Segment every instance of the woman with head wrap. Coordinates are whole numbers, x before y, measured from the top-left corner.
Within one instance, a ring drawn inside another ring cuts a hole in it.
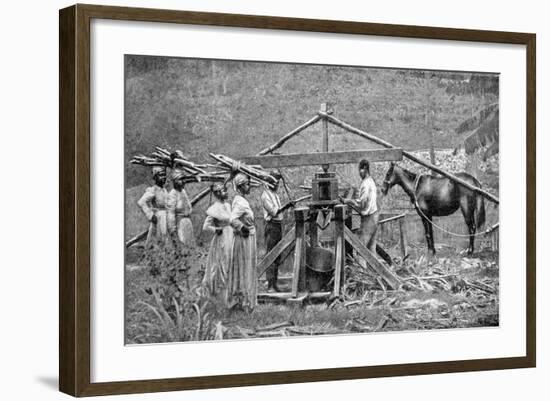
[[[209,232],[214,234],[212,239],[210,245],[203,282],[203,286],[208,290],[210,294],[217,295],[227,288],[227,279],[233,239],[233,228],[229,225],[231,216],[231,209],[230,205],[227,201],[227,191],[225,185],[217,183],[211,186],[211,193],[214,195],[215,201],[206,211],[207,216],[203,225],[203,231]]]
[[[172,173],[173,189],[168,193],[167,201],[168,229],[171,235],[176,235],[180,242],[188,246],[194,246],[195,244],[194,232],[190,216],[192,212],[192,207],[184,187],[185,186],[184,179],[185,176],[183,171],[179,169],[174,169]]]
[[[137,201],[138,205],[142,210],[150,224],[147,238],[146,245],[159,244],[164,244],[167,232],[167,218],[166,209],[167,191],[164,187],[166,180],[166,168],[162,166],[155,166],[152,170],[154,185],[146,189],[145,194]]]
[[[254,220],[254,214],[246,197],[250,191],[250,183],[248,177],[239,172],[234,178],[234,184],[237,193],[232,203],[230,223],[234,231],[234,236],[232,250],[229,267],[227,297],[227,301],[229,309],[244,309],[250,312],[256,305],[257,284],[256,261],[256,234]]]

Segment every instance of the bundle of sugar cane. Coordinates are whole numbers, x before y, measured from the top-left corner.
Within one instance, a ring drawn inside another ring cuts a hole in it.
[[[131,164],[135,164],[140,165],[152,167],[159,166],[163,166],[167,167],[167,164],[162,160],[157,159],[159,158],[154,157],[150,157],[143,155],[137,155],[132,158],[130,162]]]
[[[211,166],[208,165],[200,165],[191,161],[179,150],[170,151],[160,147],[155,147],[155,151],[149,156],[140,155],[134,156],[130,163],[135,164],[152,167],[157,166],[162,166],[173,169],[177,168],[182,170],[186,173],[185,182],[201,182],[205,181],[214,182],[224,182],[224,177],[219,173],[227,174],[227,171],[210,173],[204,169]]]
[[[189,160],[180,150],[176,150],[172,152],[166,149],[160,147],[156,147],[152,155],[153,156],[165,161],[170,167],[175,168],[180,168],[192,175],[201,174],[207,174],[207,172],[199,165]]]
[[[218,167],[227,172],[233,174],[238,173],[242,173],[249,177],[252,183],[257,182],[265,184],[272,189],[274,189],[277,183],[277,179],[264,170],[256,166],[252,166],[242,162],[237,161],[229,157],[219,154],[210,153],[210,156],[219,163]]]

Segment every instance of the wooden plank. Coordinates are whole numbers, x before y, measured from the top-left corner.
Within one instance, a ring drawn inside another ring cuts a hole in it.
[[[346,205],[339,205],[335,207],[335,244],[336,242],[335,251],[334,280],[334,288],[333,292],[335,297],[339,297],[343,278],[345,257],[344,252],[344,221],[346,213]]]
[[[258,272],[258,277],[262,276],[270,265],[274,263],[275,259],[280,255],[294,242],[295,236],[295,228],[290,229],[284,236],[264,257],[257,266],[256,268]]]
[[[400,283],[399,277],[389,270],[378,260],[376,256],[372,254],[362,242],[346,227],[344,227],[345,240],[349,242],[358,253],[365,259],[367,263],[375,272],[381,276],[392,289],[397,289]]]
[[[379,221],[378,224],[379,225],[380,225],[396,220],[404,218],[406,215],[406,213],[403,213],[403,214],[392,216]]]
[[[299,290],[303,289],[305,282],[305,222],[308,212],[308,208],[301,207],[294,210],[295,222],[296,243],[295,248],[293,269],[292,292],[293,296],[296,297]]]
[[[407,256],[408,252],[407,238],[404,218],[399,220],[399,224],[400,244],[402,257],[403,259]]]
[[[338,237],[336,241],[335,253],[335,259],[334,282],[334,286],[333,293],[335,297],[340,297],[340,292],[342,281],[342,238]]]
[[[262,293],[257,294],[259,301],[264,300],[286,300],[293,297],[292,292],[266,292]],[[326,291],[324,292],[314,292],[298,293],[298,297],[302,297],[305,293],[307,295],[306,299],[316,299],[316,300],[328,298],[333,294]]]
[[[260,165],[265,168],[315,165],[334,164],[357,163],[364,158],[372,162],[385,161],[400,161],[403,157],[403,150],[395,148],[393,149],[379,149],[348,151],[309,153],[301,153],[281,155],[257,156],[245,157],[242,161],[248,164]]]
[[[296,243],[294,256],[292,288],[291,292],[293,297],[296,297],[298,293],[299,281],[302,257],[303,239],[302,237],[296,237]]]
[[[309,231],[310,247],[314,247],[318,246],[318,230],[317,221],[318,211],[313,209],[310,213],[309,224]]]
[[[329,151],[329,145],[328,126],[328,122],[324,117],[322,123],[323,131],[322,152],[324,153],[328,153]],[[327,105],[326,103],[322,103],[320,109],[320,111],[324,113],[328,113]],[[323,164],[322,168],[325,173],[328,172],[329,166],[329,164]]]
[[[465,187],[479,194],[489,200],[499,205],[499,198],[480,188],[473,185],[429,163],[415,156],[411,153],[403,150],[402,155],[407,158],[427,168],[440,174]],[[373,135],[352,126],[340,120],[329,114],[319,112],[319,114],[330,122],[346,130],[351,133],[355,134],[390,149],[395,147],[391,144]]]

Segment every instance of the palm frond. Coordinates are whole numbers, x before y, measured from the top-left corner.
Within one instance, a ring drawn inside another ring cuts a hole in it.
[[[479,111],[478,113],[462,122],[454,131],[458,134],[462,134],[473,130],[481,126],[483,122],[489,118],[493,113],[498,112],[499,108],[499,103],[493,103]]]

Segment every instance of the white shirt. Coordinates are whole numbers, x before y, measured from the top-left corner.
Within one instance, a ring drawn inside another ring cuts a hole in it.
[[[265,221],[283,221],[283,213],[277,214],[277,212],[281,209],[281,205],[279,197],[275,192],[269,189],[267,189],[262,193],[261,198],[263,209],[263,213]]]
[[[377,191],[375,183],[373,179],[369,176],[364,179],[361,184],[359,193],[359,197],[356,201],[359,209],[362,216],[367,216],[377,212]]]

